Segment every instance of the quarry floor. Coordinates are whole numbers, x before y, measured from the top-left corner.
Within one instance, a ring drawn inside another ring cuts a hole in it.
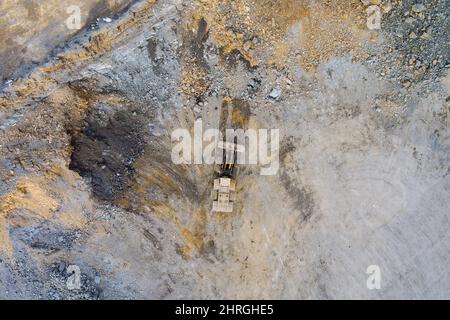
[[[76,32],[65,27],[67,1],[49,1],[46,8],[33,1],[4,1],[0,6],[1,39],[0,62],[0,299],[443,299],[450,299],[450,128],[450,6],[448,0],[412,1],[374,1],[382,14],[381,30],[368,30],[366,1],[252,0],[79,1],[84,25]],[[193,132],[194,122],[201,118],[204,129],[220,127],[220,115],[226,107],[244,129],[280,129],[279,168],[275,175],[261,175],[261,165],[239,165],[237,175],[237,198],[233,214],[212,213],[213,164],[173,164],[171,133],[180,127]],[[80,269],[81,288],[72,290],[67,285],[69,265]],[[380,268],[380,289],[368,289],[368,266]]]

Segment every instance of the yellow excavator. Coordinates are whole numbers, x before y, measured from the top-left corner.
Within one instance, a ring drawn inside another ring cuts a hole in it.
[[[238,147],[236,143],[229,143],[224,141],[218,144],[218,149],[222,150],[223,160],[218,172],[218,177],[214,180],[213,195],[213,205],[212,212],[222,212],[231,213],[233,210],[233,205],[236,198],[236,184],[235,180],[237,155]]]

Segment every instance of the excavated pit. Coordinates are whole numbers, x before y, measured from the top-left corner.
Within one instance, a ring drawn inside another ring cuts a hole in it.
[[[100,21],[73,34],[65,30],[58,39],[43,44],[65,43],[43,62],[36,61],[34,68],[11,82],[1,84],[0,103],[0,298],[67,299],[215,299],[310,299],[449,298],[450,276],[445,268],[449,263],[449,116],[450,76],[448,70],[448,0],[433,0],[416,13],[412,8],[416,1],[391,1],[392,8],[383,13],[383,28],[377,32],[366,29],[366,6],[360,0],[302,1],[217,0],[205,1],[141,1],[119,1],[115,12],[106,1],[86,8],[91,22],[96,12],[111,12],[111,22]],[[216,173],[212,164],[173,164],[171,134],[177,129],[186,129],[193,135],[195,121],[200,119],[207,128],[280,129],[279,170],[272,176],[260,176],[260,165],[239,165],[236,179],[237,197],[232,214],[213,213],[211,191]],[[376,264],[382,271],[381,290],[368,290],[366,267]],[[81,268],[82,288],[71,291],[66,284],[70,265]],[[0,46],[0,60],[12,54]],[[14,62],[0,78],[10,77]],[[38,35],[42,26],[41,19],[35,28]],[[17,61],[29,61],[26,54]]]
[[[69,169],[73,170],[89,181],[94,195],[101,200],[113,201],[125,188],[135,172],[133,165],[137,158],[142,155],[144,148],[144,139],[146,124],[143,120],[146,116],[131,110],[112,110],[108,105],[90,112],[85,121],[86,125],[77,136],[72,138],[72,146],[73,150]]]

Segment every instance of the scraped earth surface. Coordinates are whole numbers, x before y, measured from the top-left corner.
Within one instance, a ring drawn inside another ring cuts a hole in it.
[[[79,31],[49,34],[44,30],[64,30],[64,3],[55,4],[59,11],[29,9],[28,17],[19,15],[20,5],[5,1],[9,15],[0,17],[2,27],[0,117],[0,298],[11,299],[213,299],[295,299],[450,298],[450,222],[450,132],[449,127],[450,91],[450,6],[448,0],[412,1],[374,1],[382,10],[381,30],[368,30],[365,0],[287,0],[189,1],[167,0],[163,1],[82,1],[88,17]],[[171,160],[171,133],[178,128],[193,130],[195,119],[202,119],[204,128],[219,128],[223,108],[233,108],[233,119],[246,128],[280,129],[279,170],[274,176],[262,176],[258,165],[239,165],[237,176],[237,198],[233,214],[214,214],[210,194],[214,176],[213,165],[175,165]],[[366,269],[373,264],[381,269],[381,289],[368,290]],[[81,289],[70,290],[67,284],[71,264],[81,268]],[[40,52],[32,62],[23,46]],[[113,17],[109,23],[90,24],[106,15]],[[41,6],[35,1],[17,1],[27,6]],[[31,27],[32,14],[39,14],[39,22]],[[26,28],[35,28],[34,35],[46,35],[33,38]]]

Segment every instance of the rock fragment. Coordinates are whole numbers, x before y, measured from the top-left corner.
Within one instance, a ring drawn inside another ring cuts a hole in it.
[[[422,4],[415,4],[414,6],[413,4],[412,10],[416,13],[420,13],[424,11],[426,9],[424,5]]]
[[[270,93],[269,96],[269,98],[276,100],[278,100],[280,98],[281,94],[281,89],[279,87],[275,87]]]

